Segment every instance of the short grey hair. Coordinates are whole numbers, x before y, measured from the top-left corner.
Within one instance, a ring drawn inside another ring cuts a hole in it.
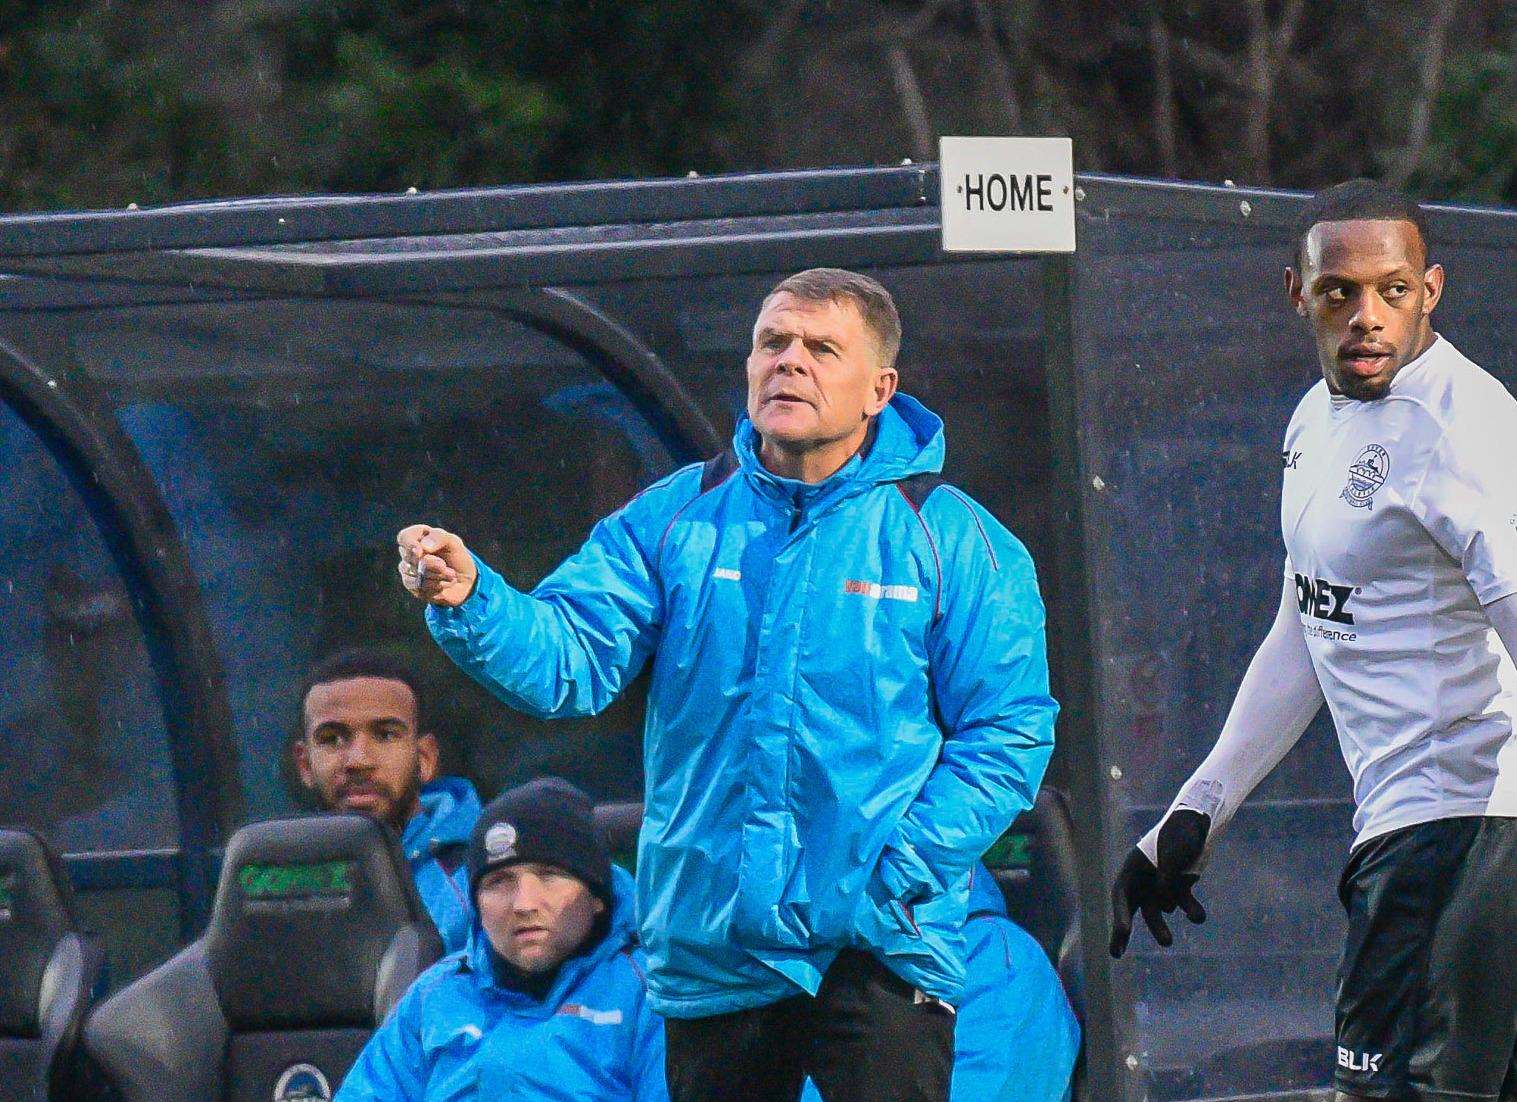
[[[849,302],[857,309],[866,327],[874,337],[881,353],[881,367],[893,368],[899,352],[902,334],[900,318],[892,296],[884,286],[869,276],[838,268],[813,268],[790,275],[776,284],[765,298],[761,308],[766,307],[779,294],[786,293],[807,302]]]

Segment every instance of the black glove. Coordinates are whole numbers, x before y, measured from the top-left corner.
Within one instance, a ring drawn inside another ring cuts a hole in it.
[[[1204,923],[1206,912],[1192,891],[1200,875],[1190,871],[1203,854],[1211,822],[1210,816],[1190,809],[1179,809],[1169,816],[1160,829],[1157,841],[1158,868],[1135,846],[1123,862],[1112,888],[1112,934],[1109,948],[1113,957],[1122,957],[1130,939],[1133,915],[1139,911],[1157,943],[1163,948],[1172,945],[1173,936],[1162,915],[1180,909],[1192,923]]]

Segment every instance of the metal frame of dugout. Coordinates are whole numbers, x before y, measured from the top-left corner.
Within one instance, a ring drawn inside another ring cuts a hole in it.
[[[1027,287],[1039,363],[982,364],[984,372],[1018,372],[1028,406],[1003,412],[1034,427],[1046,481],[1031,491],[1041,530],[1023,531],[1043,574],[1056,693],[1063,705],[1053,776],[1070,795],[1079,850],[1086,992],[1086,1089],[1091,1099],[1310,1098],[1327,1082],[1334,920],[1331,882],[1347,833],[1347,781],[1320,721],[1303,775],[1270,783],[1221,849],[1201,889],[1215,903],[1209,926],[1181,932],[1168,955],[1139,945],[1119,964],[1107,958],[1107,886],[1124,850],[1207,748],[1277,593],[1277,443],[1293,403],[1312,381],[1314,356],[1277,290],[1299,195],[1091,176],[1077,177],[1077,253],[1067,257],[943,255],[934,165],[340,198],[281,198],[0,219],[0,313],[107,310],[131,303],[368,300],[469,306],[508,317],[578,348],[646,417],[677,462],[706,456],[722,446],[733,411],[690,385],[636,326],[596,301],[595,287],[611,280],[648,286],[829,265],[898,273],[951,272],[955,298],[930,304],[933,311],[965,310],[980,287]],[[170,743],[180,840],[177,848],[69,855],[68,868],[81,890],[171,886],[179,895],[182,941],[195,937],[207,917],[216,850],[240,821],[241,789],[223,675],[180,536],[154,482],[110,408],[89,386],[19,347],[0,346],[0,396],[37,434],[80,492],[128,587],[149,650]],[[1439,316],[1462,349],[1498,373],[1517,333],[1517,310],[1502,289],[1517,285],[1517,213],[1440,207],[1433,211],[1435,249],[1450,267],[1450,294]],[[948,402],[950,476],[993,486],[994,471],[954,469],[956,407]],[[1275,935],[1245,936],[1244,923],[1272,928],[1272,902],[1297,896]]]

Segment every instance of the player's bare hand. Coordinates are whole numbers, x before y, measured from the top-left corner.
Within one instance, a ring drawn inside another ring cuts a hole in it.
[[[477,568],[461,537],[443,529],[423,524],[409,526],[399,532],[397,538],[399,557],[398,570],[402,584],[414,597],[442,607],[458,607],[472,594],[477,578]]]

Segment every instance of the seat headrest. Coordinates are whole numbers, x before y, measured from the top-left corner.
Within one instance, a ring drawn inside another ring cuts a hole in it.
[[[71,886],[59,858],[38,834],[24,828],[0,828],[0,963],[0,1036],[37,1037],[41,1029],[41,990],[44,974],[60,938],[76,929]]]
[[[370,818],[346,814],[308,816],[253,824],[237,831],[227,848],[213,913],[205,938],[209,969],[229,1025],[236,1031],[374,1025],[375,989],[383,961],[398,930],[430,924],[393,832]]]
[[[1065,797],[1055,788],[1043,786],[1031,808],[1021,814],[983,857],[1001,887],[1011,919],[1030,933],[1042,945],[1052,961],[1058,959],[1065,938],[1078,922],[1078,897],[1073,830]]]
[[[603,804],[595,807],[594,812],[596,824],[602,835],[612,860],[630,870],[635,870],[638,841],[643,819],[644,805],[640,802],[628,802]]]

